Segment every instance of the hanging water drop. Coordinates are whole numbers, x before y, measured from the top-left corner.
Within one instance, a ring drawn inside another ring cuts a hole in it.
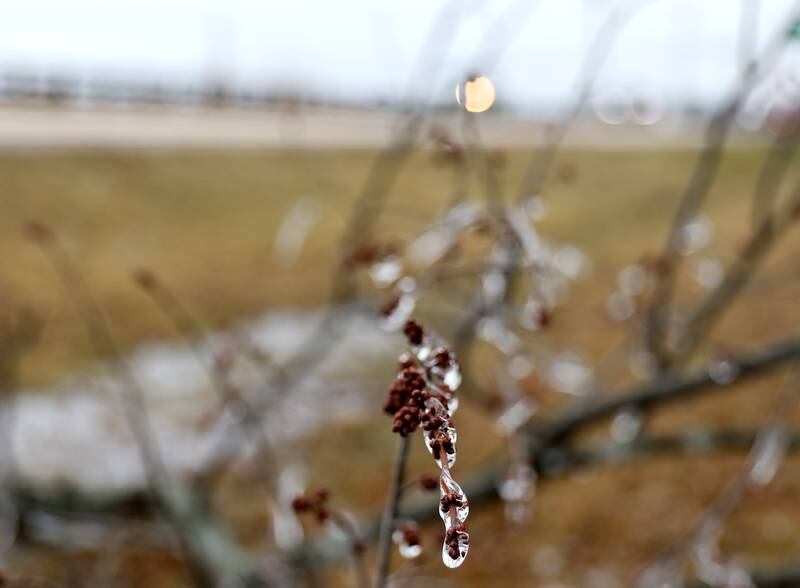
[[[732,383],[738,376],[740,369],[738,365],[728,357],[720,357],[713,359],[709,365],[708,372],[709,376],[713,382],[719,385],[726,385]]]
[[[610,430],[611,437],[615,442],[623,444],[631,443],[637,438],[641,431],[642,427],[642,416],[640,410],[633,408],[626,408],[618,411],[611,423]]]
[[[606,310],[610,318],[616,321],[621,322],[629,319],[635,314],[636,308],[634,300],[629,296],[621,292],[613,292],[608,298],[606,304]]]

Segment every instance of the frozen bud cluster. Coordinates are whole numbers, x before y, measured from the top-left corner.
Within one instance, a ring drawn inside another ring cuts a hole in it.
[[[441,471],[438,479],[425,479],[422,485],[429,489],[439,488],[440,496],[439,513],[445,525],[445,539],[442,552],[443,563],[451,568],[458,567],[465,560],[469,546],[469,536],[464,525],[469,512],[468,500],[462,489],[453,479],[450,469],[455,464],[457,433],[451,418],[458,405],[455,393],[461,382],[461,371],[455,356],[442,341],[415,321],[407,320],[403,328],[410,350],[399,357],[398,376],[388,391],[384,404],[384,411],[393,417],[392,431],[405,437],[422,428],[425,444]],[[414,545],[407,542],[398,544],[410,554],[415,552]],[[396,542],[403,538],[396,533]]]
[[[428,491],[432,491],[438,489],[438,479],[434,476],[429,474],[425,474],[419,477],[419,484],[422,489]]]
[[[351,252],[344,261],[345,267],[349,269],[355,269],[359,267],[370,267],[388,260],[392,260],[396,258],[398,249],[396,245],[389,243],[364,243]]]
[[[325,489],[320,489],[310,493],[297,496],[291,501],[292,508],[296,514],[309,513],[313,514],[319,522],[323,522],[327,520],[330,514],[327,504],[330,497],[330,492]]]
[[[407,559],[412,559],[417,557],[421,554],[422,550],[420,543],[420,537],[419,530],[415,522],[411,521],[405,521],[399,524],[392,535],[392,540],[398,547],[401,556]]]

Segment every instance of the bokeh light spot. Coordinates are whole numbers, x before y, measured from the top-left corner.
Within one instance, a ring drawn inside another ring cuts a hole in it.
[[[495,101],[496,95],[494,84],[486,76],[480,76],[471,79],[457,86],[455,91],[456,101],[463,106],[467,111],[475,113],[485,112],[491,108]]]

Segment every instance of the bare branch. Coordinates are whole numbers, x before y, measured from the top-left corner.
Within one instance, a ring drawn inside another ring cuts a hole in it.
[[[195,580],[200,587],[215,588],[222,582],[237,578],[245,585],[253,588],[271,585],[251,557],[240,549],[222,529],[216,525],[196,495],[186,486],[169,474],[157,446],[144,403],[144,394],[135,375],[122,357],[103,313],[69,254],[54,234],[46,227],[32,225],[29,229],[30,235],[43,251],[62,281],[66,290],[73,300],[88,330],[93,349],[100,360],[111,359],[113,369],[123,388],[121,400],[144,466],[148,487],[154,503],[174,528],[181,542]]]

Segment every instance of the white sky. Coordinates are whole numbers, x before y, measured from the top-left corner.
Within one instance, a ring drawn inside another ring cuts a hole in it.
[[[724,91],[734,75],[742,7],[760,5],[757,38],[763,44],[793,6],[792,0],[402,0],[0,0],[0,64],[31,65],[39,72],[54,71],[63,66],[87,75],[146,75],[198,83],[213,72],[241,86],[299,87],[324,96],[353,99],[426,93],[442,97],[467,70],[490,74],[497,87],[498,97],[521,107],[573,95],[581,58],[604,17],[614,5],[639,6],[619,36],[598,85],[643,88],[667,98],[699,97],[710,100]],[[437,18],[447,24],[430,41],[430,31]],[[505,48],[498,58],[491,57],[499,47]],[[505,27],[495,24],[506,14]],[[487,62],[497,61],[489,72]],[[453,33],[452,43],[444,38]]]

